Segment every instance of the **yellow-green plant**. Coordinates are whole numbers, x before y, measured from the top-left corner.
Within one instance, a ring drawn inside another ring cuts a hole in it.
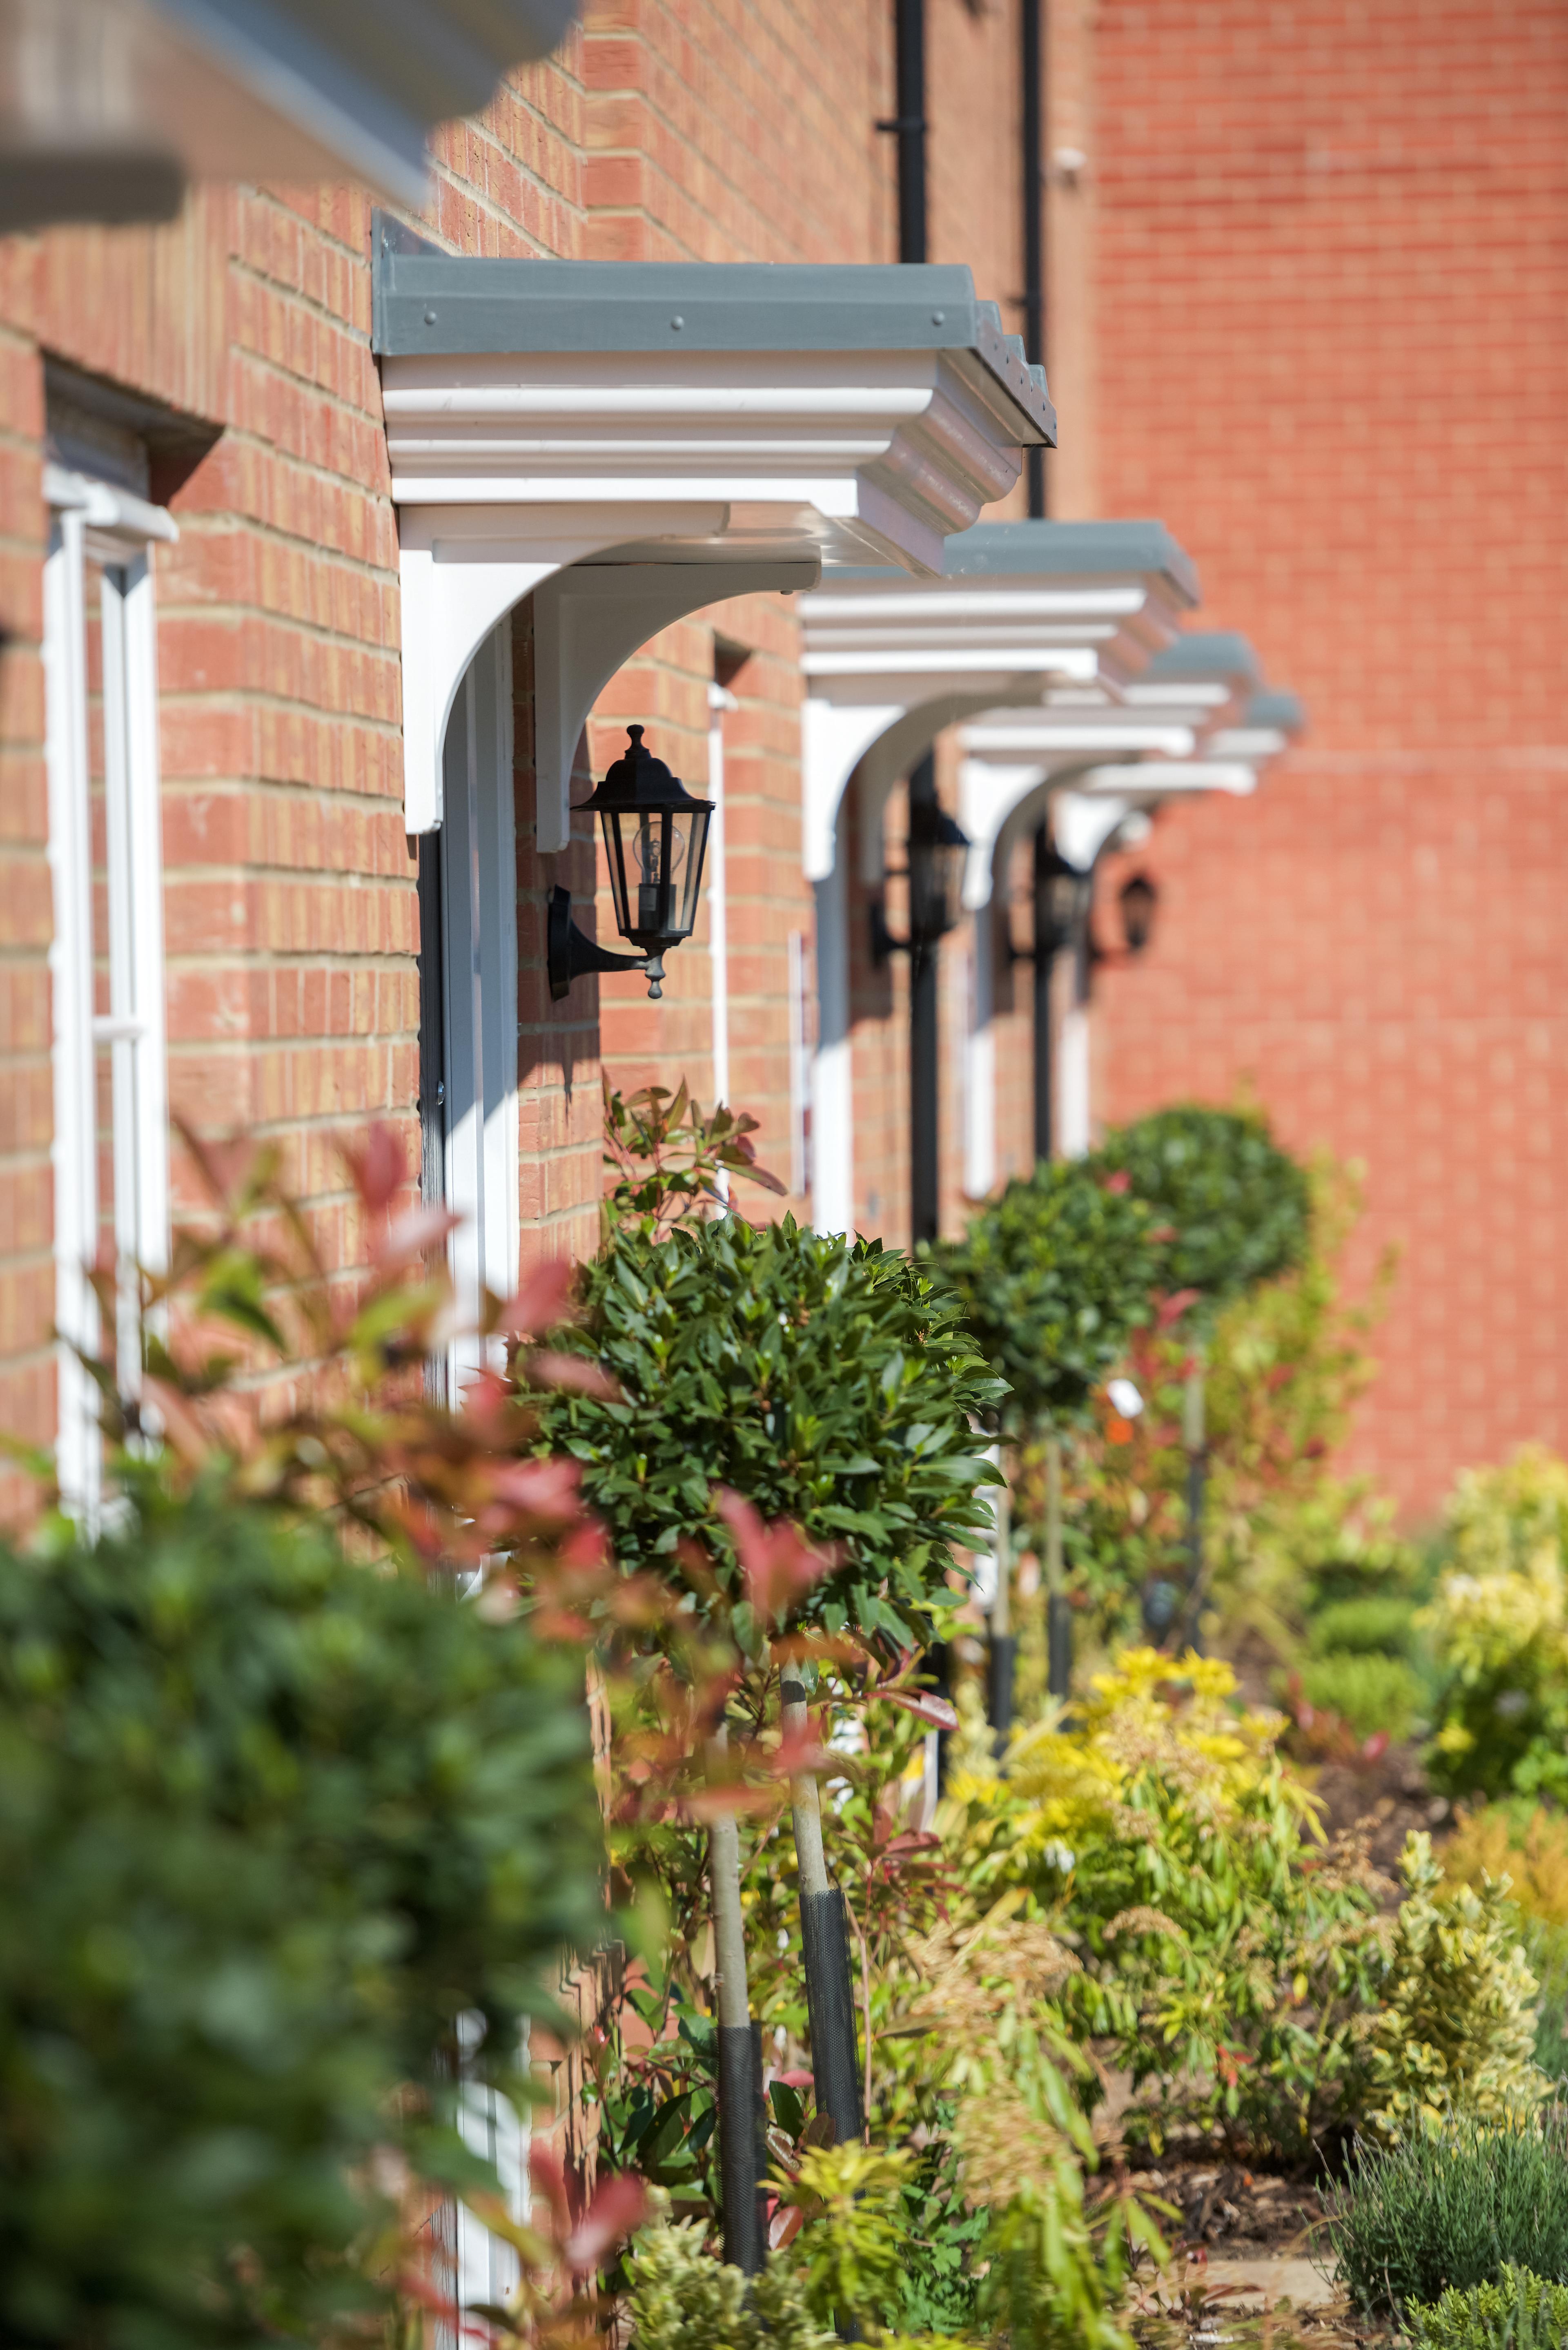
[[[1500,2123],[1534,2110],[1550,2093],[1552,2083],[1534,2061],[1538,1984],[1521,1943],[1517,1916],[1509,1906],[1507,1879],[1445,1888],[1428,1834],[1411,1835],[1400,1863],[1407,1894],[1398,1911],[1378,2004],[1363,2043],[1365,2078],[1359,2102],[1363,2124],[1386,2141],[1459,2115]]]
[[[945,2059],[945,2081],[957,2104],[952,2131],[967,2199],[991,2214],[980,2300],[981,2317],[1000,2326],[1012,2350],[1039,2350],[1070,2343],[1079,2350],[1128,2350],[1121,2312],[1125,2286],[1140,2255],[1162,2262],[1166,2251],[1152,2216],[1126,2188],[1094,2189],[1100,2160],[1080,2093],[1089,2062],[1064,2027],[1059,1996],[1078,1970],[1076,1960],[1043,1925],[1013,1916],[1003,1902],[975,1925],[950,1924],[924,1940],[919,1954],[927,1985],[919,2013]]]
[[[1465,2289],[1451,2287],[1434,2303],[1410,2303],[1406,2319],[1419,2350],[1558,2350],[1568,2334],[1568,2285],[1552,2282],[1512,2263],[1505,2263],[1498,2280]]]
[[[1445,1878],[1449,1885],[1482,1885],[1488,1877],[1509,1880],[1510,1897],[1521,1915],[1525,1951],[1541,1984],[1535,2060],[1554,2081],[1568,2079],[1568,1816],[1537,1806],[1526,1808],[1517,1799],[1461,1815],[1442,1853]]]
[[[774,2259],[755,2280],[706,2253],[702,2229],[700,2224],[676,2225],[661,2220],[639,2231],[627,2258],[631,2350],[836,2350],[836,2336],[817,2324],[806,2309],[804,2287],[786,2264]]]
[[[909,2241],[904,2194],[915,2160],[912,2150],[872,2148],[850,2143],[808,2150],[781,2190],[781,2201],[804,2212],[807,2221],[798,2239],[798,2267],[808,2309],[822,2324],[830,2324],[836,2313],[876,2326],[890,2321],[896,2314]]]
[[[1376,1883],[1357,1842],[1324,1847],[1314,1798],[1277,1752],[1281,1716],[1235,1710],[1230,1667],[1189,1656],[1180,1665],[1147,1649],[1128,1651],[1095,1681],[1072,1727],[1051,1711],[1013,1736],[1002,1773],[974,1767],[956,1773],[946,1825],[958,1873],[981,1903],[1008,1899],[1076,1937],[1085,1967],[1063,1992],[1065,2008],[1081,2027],[1107,2035],[1144,2097],[1134,2123],[1158,2139],[1175,2115],[1196,2115],[1247,2138],[1300,2146],[1338,2115],[1355,2059],[1356,2021],[1370,2002],[1386,1930],[1376,1914]]]
[[[1442,1679],[1441,1721],[1428,1762],[1435,1782],[1457,1793],[1541,1794],[1561,1800],[1568,1790],[1568,1464],[1540,1446],[1526,1446],[1504,1465],[1462,1472],[1446,1514],[1450,1556],[1423,1621]]]

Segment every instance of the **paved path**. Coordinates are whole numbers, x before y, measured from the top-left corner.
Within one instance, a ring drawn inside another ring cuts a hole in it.
[[[1297,2309],[1324,2305],[1334,2300],[1340,2289],[1329,2282],[1313,2261],[1303,2257],[1277,2258],[1262,2257],[1247,2260],[1209,2260],[1205,2274],[1210,2287],[1227,2286],[1240,2289],[1226,2296],[1235,2306],[1272,2306],[1287,2300]],[[1203,2272],[1194,2265],[1188,2272],[1189,2282],[1195,2285]]]

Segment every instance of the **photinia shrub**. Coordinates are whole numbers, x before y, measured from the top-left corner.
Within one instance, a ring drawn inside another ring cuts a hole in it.
[[[9,2344],[214,2345],[316,2329],[345,2310],[382,2306],[399,2280],[395,2204],[410,2173],[482,2189],[489,2172],[462,2153],[448,2108],[461,2022],[471,2074],[519,2094],[520,2023],[545,2006],[566,1955],[603,1935],[601,1835],[579,1657],[543,1645],[522,1616],[500,1622],[411,1568],[350,1564],[327,1523],[296,1523],[208,1479],[183,1497],[143,1502],[96,1546],[74,1540],[40,1557],[0,1552],[0,2334]]]

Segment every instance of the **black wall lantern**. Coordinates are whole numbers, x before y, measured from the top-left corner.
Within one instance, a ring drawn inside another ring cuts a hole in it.
[[[872,958],[879,965],[894,951],[920,952],[929,949],[957,926],[961,915],[963,875],[970,843],[967,836],[934,798],[910,795],[907,874],[909,885],[909,937],[899,940],[888,931],[880,893],[874,897],[870,906]]]
[[[577,976],[595,972],[640,970],[648,975],[650,998],[661,997],[664,951],[691,936],[695,925],[712,805],[691,796],[679,778],[644,746],[641,724],[628,727],[629,746],[582,806],[599,815],[618,931],[640,951],[633,956],[609,953],[587,938],[571,919],[570,892],[557,885],[549,900],[547,964],[552,998],[561,999]]]
[[[1123,885],[1118,894],[1118,902],[1127,950],[1133,955],[1140,954],[1149,943],[1158,903],[1158,893],[1154,883],[1144,874],[1133,874]]]

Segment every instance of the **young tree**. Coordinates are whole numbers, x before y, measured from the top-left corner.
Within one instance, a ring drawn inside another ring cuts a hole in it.
[[[1150,1315],[1160,1263],[1155,1216],[1143,1201],[1083,1160],[1042,1163],[976,1213],[961,1240],[941,1248],[937,1262],[961,1305],[966,1325],[1008,1388],[995,1422],[1002,1444],[1014,1450],[1045,1441],[1049,1471],[1047,1522],[1042,1531],[1047,1576],[1052,1690],[1065,1696],[1070,1668],[1070,1621],[1061,1572],[1059,1440],[1124,1354],[1131,1332]],[[1001,1736],[1012,1721],[1012,1639],[1007,1547],[998,1539],[997,1599],[992,1613],[992,1721]]]
[[[692,1612],[723,1621],[750,1664],[750,1720],[759,1725],[774,1671],[782,1661],[782,1724],[788,1751],[807,1745],[807,1705],[818,1672],[852,1663],[859,1681],[904,1683],[958,1601],[955,1546],[967,1545],[991,1521],[980,1491],[991,1473],[971,1433],[975,1420],[1000,1403],[1003,1388],[974,1353],[951,1295],[897,1253],[782,1222],[756,1229],[734,1214],[704,1222],[662,1219],[659,1200],[620,1170],[632,1213],[581,1278],[582,1324],[561,1343],[590,1358],[613,1385],[613,1395],[556,1393],[542,1404],[541,1443],[576,1463],[586,1501],[603,1516],[624,1569],[659,1575]],[[817,2099],[844,2136],[859,2128],[843,1896],[826,1878],[813,1771],[798,1767],[792,1785]],[[757,1602],[762,1520],[787,1523],[815,1565],[776,1581],[768,1605]],[[739,1918],[738,1854],[726,1829],[710,1848],[715,1921]],[[748,2024],[729,1987],[727,2031]]]
[[[1203,1341],[1222,1306],[1261,1284],[1301,1266],[1310,1243],[1311,1189],[1307,1169],[1273,1143],[1264,1115],[1189,1104],[1164,1108],[1107,1135],[1093,1163],[1150,1206],[1163,1229],[1159,1284],[1168,1294],[1191,1296],[1197,1332],[1184,1398],[1183,1440],[1188,1458],[1189,1585],[1185,1599],[1168,1625],[1151,1621],[1150,1630],[1165,1630],[1178,1647],[1196,1633],[1206,1578],[1202,1534],[1207,1461]]]

